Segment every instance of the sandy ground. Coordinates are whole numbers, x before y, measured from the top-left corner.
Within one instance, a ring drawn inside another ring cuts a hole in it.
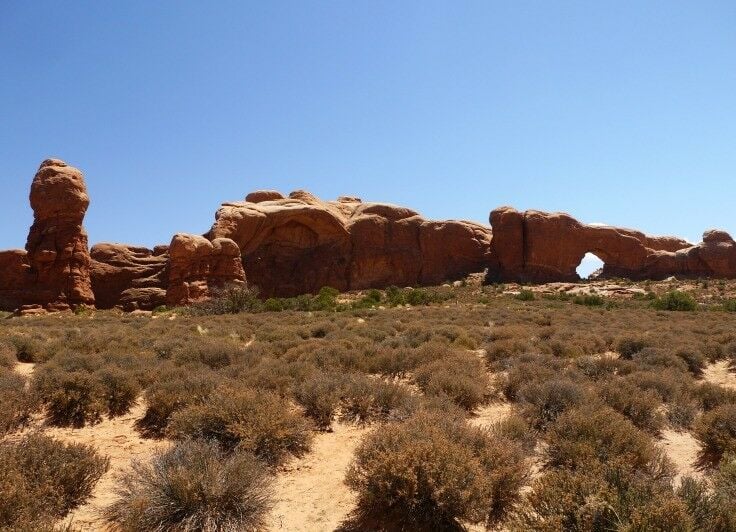
[[[513,406],[508,402],[495,402],[490,404],[482,406],[476,409],[474,417],[469,418],[468,423],[477,427],[490,428],[496,423],[503,420],[510,415]]]
[[[697,467],[700,445],[690,432],[679,432],[669,429],[662,432],[658,443],[675,465],[677,472],[675,479],[676,486],[683,476],[693,476],[697,478],[702,478],[703,474]],[[705,368],[703,376],[704,381],[731,389],[736,389],[736,374],[728,370],[728,361],[720,361],[709,365]]]
[[[334,531],[353,509],[355,502],[355,495],[344,483],[344,478],[356,448],[364,435],[371,430],[351,424],[333,423],[333,432],[320,433],[316,435],[310,452],[301,458],[293,459],[285,465],[277,475],[275,481],[275,503],[268,520],[269,530],[298,531]]]
[[[704,371],[703,379],[708,382],[732,389],[736,389],[736,373],[729,371],[728,366],[729,362],[724,360],[708,365]]]
[[[101,478],[95,486],[91,496],[85,503],[74,510],[64,519],[64,523],[72,522],[74,528],[86,531],[104,530],[104,523],[98,512],[115,499],[113,489],[117,475],[129,468],[132,459],[147,459],[156,450],[167,446],[168,442],[159,440],[143,439],[134,428],[135,421],[143,417],[146,407],[140,398],[126,415],[110,419],[105,418],[98,424],[77,429],[71,428],[52,427],[44,425],[42,416],[36,416],[27,428],[13,436],[19,437],[31,431],[40,431],[47,435],[68,443],[80,443],[93,445],[101,455],[110,457],[110,468]],[[16,372],[28,378],[33,374],[35,363],[18,363],[14,368]]]
[[[145,460],[157,450],[164,448],[169,444],[165,441],[141,438],[133,424],[145,414],[145,404],[140,399],[126,415],[110,419],[104,419],[101,423],[91,426],[86,426],[80,429],[49,427],[44,430],[46,434],[66,442],[93,444],[100,453],[110,458],[110,468],[97,483],[89,499],[70,513],[64,522],[72,522],[74,526],[86,531],[100,530],[104,529],[104,522],[101,518],[99,511],[115,500],[113,489],[116,477],[130,466],[131,459]]]
[[[658,444],[665,452],[673,463],[676,469],[676,474],[674,480],[675,486],[679,485],[680,479],[684,476],[692,476],[696,478],[701,478],[702,474],[697,467],[698,454],[701,449],[696,439],[688,432],[679,432],[669,429],[662,431]]]

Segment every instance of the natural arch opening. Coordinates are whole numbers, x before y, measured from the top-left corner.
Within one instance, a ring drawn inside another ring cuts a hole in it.
[[[604,262],[596,254],[589,252],[583,256],[580,263],[576,269],[577,273],[581,279],[589,279],[591,275],[597,272],[604,267]]]

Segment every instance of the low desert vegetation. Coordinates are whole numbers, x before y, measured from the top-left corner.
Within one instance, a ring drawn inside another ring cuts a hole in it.
[[[157,454],[148,462],[136,462],[131,470],[120,479],[116,492],[117,500],[105,510],[105,518],[118,530],[128,531],[157,530],[173,530],[185,532],[244,531],[263,530],[266,514],[272,503],[271,481],[266,466],[249,452],[226,453],[214,442],[187,440]]]
[[[118,530],[260,530],[266,526],[275,477],[316,449],[315,438],[329,438],[348,425],[368,431],[348,467],[347,484],[356,494],[357,506],[344,525],[345,530],[460,530],[471,525],[512,530],[734,530],[736,434],[736,373],[736,323],[723,304],[736,293],[732,285],[667,282],[644,284],[647,296],[626,298],[596,292],[587,297],[508,285],[386,289],[342,294],[326,287],[316,295],[263,300],[251,289],[233,289],[191,309],[160,309],[148,316],[106,311],[5,320],[0,331],[0,498],[0,529],[49,530],[88,496],[108,463],[90,447],[68,446],[34,433],[56,425],[69,431],[130,413],[135,404],[144,413],[133,421],[140,437],[166,440],[167,449],[138,464],[118,481],[116,501],[104,516]],[[660,440],[676,430],[698,445],[697,477],[680,477],[684,466],[670,461]],[[35,474],[49,469],[48,479]]]
[[[108,468],[108,460],[98,455],[92,446],[76,444],[65,444],[43,435],[29,435],[16,442],[0,442],[0,530],[34,530],[51,529],[54,521],[64,516],[88,497],[97,481]]]

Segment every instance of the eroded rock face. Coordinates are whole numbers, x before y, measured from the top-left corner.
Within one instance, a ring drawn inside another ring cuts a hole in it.
[[[488,262],[491,232],[487,227],[460,221],[434,222],[426,220],[410,209],[386,204],[366,203],[355,197],[344,196],[335,201],[323,201],[306,191],[296,191],[281,199],[263,199],[261,193],[247,197],[259,200],[223,204],[216,214],[216,221],[206,238],[232,238],[240,248],[248,282],[260,288],[262,294],[268,296],[290,296],[317,291],[324,286],[330,286],[342,291],[378,287],[434,284],[484,270]]]
[[[173,237],[169,249],[168,282],[166,301],[168,306],[186,305],[211,297],[214,290],[245,283],[245,279],[239,247],[233,240],[226,238],[216,238],[210,241],[200,235],[178,234]]]
[[[567,214],[532,211],[519,212],[510,207],[501,207],[491,212],[490,219],[494,235],[491,245],[491,263],[488,276],[489,281],[508,281],[541,283],[578,281],[579,277],[575,271],[586,253],[595,253],[605,264],[600,277],[625,277],[633,279],[660,279],[675,275],[690,277],[706,276],[715,277],[736,277],[736,245],[727,233],[713,230],[705,233],[703,243],[694,246],[686,241],[673,237],[650,237],[638,231],[607,226],[582,224]]]
[[[110,243],[101,243],[93,246],[90,251],[92,288],[95,295],[97,308],[106,309],[118,306],[126,310],[151,310],[166,303],[168,246],[158,246],[153,250],[138,246]]]
[[[0,303],[6,310],[14,306],[31,305],[43,307],[49,310],[62,310],[79,305],[94,305],[94,300],[89,272],[90,261],[86,233],[82,225],[89,202],[86,186],[81,172],[58,159],[48,159],[42,163],[32,182],[29,201],[34,212],[34,222],[30,229],[26,245],[26,254],[16,250],[3,252],[1,260],[4,266],[0,275]]]

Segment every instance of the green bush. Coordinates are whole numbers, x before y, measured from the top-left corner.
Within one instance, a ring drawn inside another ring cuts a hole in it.
[[[573,297],[573,303],[576,304],[588,306],[601,306],[605,305],[606,301],[602,296],[595,294],[585,294]]]
[[[271,464],[278,464],[289,454],[299,456],[308,450],[312,436],[310,423],[298,413],[282,398],[270,392],[246,388],[242,389],[229,387],[216,390],[205,402],[191,405],[173,414],[167,428],[166,433],[169,437],[180,440],[190,438],[213,440],[222,445],[224,449],[246,451]]]
[[[153,456],[149,463],[135,462],[131,471],[120,477],[116,490],[117,500],[105,510],[106,520],[117,529],[130,531],[149,530],[167,530],[184,532],[209,531],[261,530],[265,528],[265,519],[272,502],[272,488],[266,467],[252,455],[244,452],[225,454],[215,443],[200,441],[185,441]]]
[[[696,423],[694,429],[694,435],[701,445],[703,460],[710,462],[718,462],[724,453],[736,453],[736,404],[725,404],[705,413]]]
[[[736,312],[736,299],[731,299],[724,301],[723,305],[724,309],[725,310],[729,312]]]
[[[651,303],[652,307],[658,310],[671,311],[692,311],[697,310],[698,305],[693,296],[685,292],[673,290],[656,299]]]
[[[400,424],[391,424],[381,428],[366,438],[357,451],[345,481],[358,494],[358,509],[355,520],[364,525],[356,528],[410,530],[451,530],[460,529],[459,521],[497,523],[513,505],[526,478],[527,470],[520,449],[515,443],[440,415],[420,414]]]
[[[533,291],[528,289],[522,289],[519,293],[515,295],[515,299],[522,301],[531,301],[535,300],[535,295]]]
[[[64,516],[88,497],[97,481],[108,468],[108,460],[99,456],[93,447],[79,444],[65,444],[43,435],[32,434],[15,443],[5,442],[0,443],[0,530],[36,530],[49,527],[53,521]]]

